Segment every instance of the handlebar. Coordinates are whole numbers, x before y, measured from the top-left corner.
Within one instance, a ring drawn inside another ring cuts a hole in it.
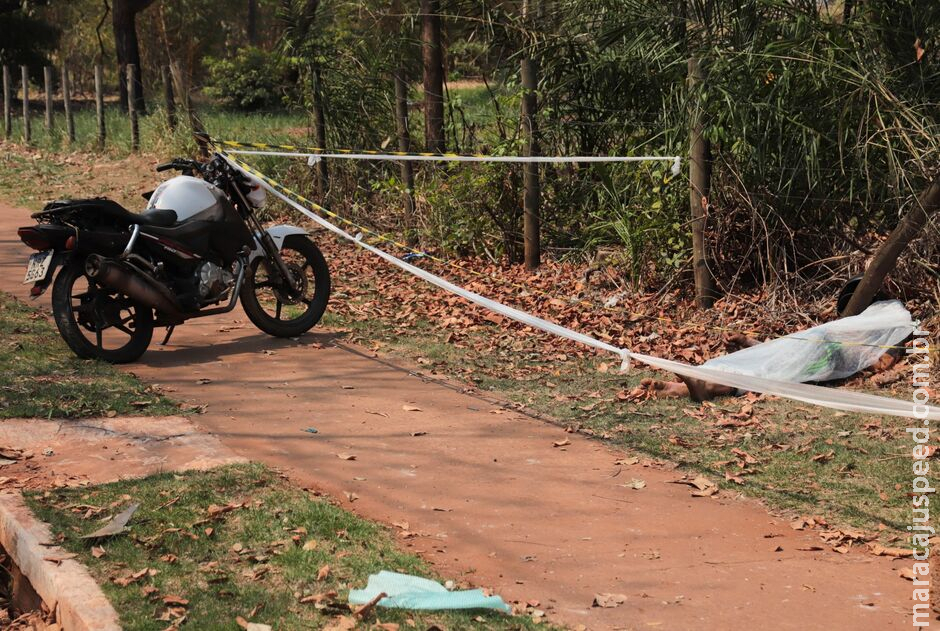
[[[161,172],[173,169],[181,171],[186,175],[191,175],[195,172],[202,172],[202,165],[195,161],[182,158],[178,158],[169,162],[161,164],[156,167],[156,172]]]

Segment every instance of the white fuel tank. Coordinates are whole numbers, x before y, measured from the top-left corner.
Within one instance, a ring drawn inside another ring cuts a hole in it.
[[[175,210],[179,222],[194,220],[210,221],[223,219],[224,213],[224,205],[227,201],[223,192],[212,184],[201,179],[189,176],[178,176],[164,182],[156,188],[148,203],[148,208],[166,209]]]

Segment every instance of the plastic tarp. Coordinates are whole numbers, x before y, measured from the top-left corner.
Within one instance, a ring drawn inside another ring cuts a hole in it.
[[[510,614],[511,608],[498,596],[486,596],[481,589],[450,591],[436,581],[414,576],[387,571],[382,571],[377,574],[370,575],[365,589],[350,591],[348,600],[351,605],[362,605],[370,602],[382,593],[387,595],[376,604],[381,607],[428,610],[490,609]]]
[[[897,300],[875,302],[861,314],[836,320],[799,332],[766,342],[705,362],[702,367],[743,375],[794,383],[817,382],[846,378],[871,366],[892,347],[898,346],[912,334],[914,324],[908,310]]]

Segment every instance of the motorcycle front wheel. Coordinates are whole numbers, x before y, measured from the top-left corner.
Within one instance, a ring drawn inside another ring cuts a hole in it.
[[[100,286],[86,276],[83,265],[77,260],[68,264],[59,272],[52,289],[52,304],[54,319],[61,336],[72,351],[79,357],[85,359],[98,359],[112,363],[128,363],[137,360],[147,349],[152,338],[153,328],[153,313],[151,309],[116,291]]]
[[[318,323],[325,312],[331,291],[331,284],[328,266],[318,247],[307,238],[299,235],[293,235],[286,238],[280,255],[293,276],[300,281],[298,290],[290,292],[282,281],[278,270],[272,269],[265,257],[258,257],[249,264],[240,297],[244,311],[253,324],[265,333],[277,337],[296,337],[306,332]]]

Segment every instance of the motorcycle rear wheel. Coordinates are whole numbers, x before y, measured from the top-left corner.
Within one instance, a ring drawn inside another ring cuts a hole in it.
[[[129,363],[138,359],[147,349],[152,338],[153,328],[153,310],[120,293],[98,285],[85,275],[83,265],[78,261],[67,264],[59,273],[52,288],[52,303],[54,319],[61,336],[72,351],[81,359],[97,359],[116,364]]]
[[[331,283],[328,266],[320,250],[310,239],[300,235],[293,235],[286,238],[280,253],[292,274],[301,280],[301,291],[293,293],[284,290],[278,272],[269,269],[270,265],[264,257],[257,258],[250,263],[240,295],[244,311],[253,324],[265,333],[277,337],[296,337],[306,332],[318,323],[324,314],[330,297]]]

